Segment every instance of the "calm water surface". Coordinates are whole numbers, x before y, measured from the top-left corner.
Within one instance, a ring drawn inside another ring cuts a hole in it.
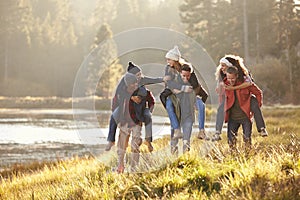
[[[96,113],[92,111],[84,110],[75,110],[78,119],[74,120],[74,110],[70,109],[0,109],[0,169],[17,163],[61,159],[71,157],[76,155],[80,156],[92,153],[99,153],[103,152],[108,130],[108,124],[111,111],[100,111]],[[154,139],[170,133],[169,122],[168,118],[155,116],[153,118],[153,133]],[[144,136],[144,126],[142,133]],[[95,118],[97,122],[95,124]]]

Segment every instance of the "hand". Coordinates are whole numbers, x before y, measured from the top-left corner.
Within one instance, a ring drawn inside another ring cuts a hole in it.
[[[235,90],[235,87],[231,85],[225,85],[225,89],[228,90]]]
[[[171,76],[167,75],[169,76],[164,76],[163,79],[164,82],[168,82],[167,81],[171,80]]]
[[[177,89],[173,89],[173,91],[171,91],[175,94],[178,94],[182,92],[182,91]]]
[[[183,92],[188,93],[192,92],[193,90],[192,86],[190,86],[186,85],[185,87],[184,85],[184,89]]]
[[[138,104],[140,104],[142,100],[140,96],[133,96],[132,95],[131,100]]]

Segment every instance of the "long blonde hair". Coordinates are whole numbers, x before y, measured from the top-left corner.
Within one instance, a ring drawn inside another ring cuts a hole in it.
[[[228,61],[234,66],[238,68],[239,74],[239,78],[242,79],[243,79],[244,76],[249,76],[249,72],[245,65],[244,66],[243,58],[240,58],[242,57],[230,54],[228,55],[226,55],[222,58],[221,59],[225,58]],[[222,74],[221,67],[221,62],[217,67],[215,75],[216,76],[216,80],[219,80],[220,82],[221,72]]]

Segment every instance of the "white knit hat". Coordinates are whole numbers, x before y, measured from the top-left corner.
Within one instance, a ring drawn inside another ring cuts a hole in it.
[[[233,66],[232,63],[229,62],[226,58],[227,57],[222,57],[224,58],[221,58],[219,62],[221,63],[219,64],[223,63],[226,64],[227,67],[232,67]]]
[[[178,48],[178,46],[174,46],[174,48],[168,51],[165,57],[168,59],[174,60],[175,61],[179,61],[180,57],[181,59],[181,54]]]

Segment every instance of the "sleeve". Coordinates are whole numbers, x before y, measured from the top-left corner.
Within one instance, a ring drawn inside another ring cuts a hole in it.
[[[191,75],[189,82],[195,91],[195,94],[200,96],[201,97],[203,102],[205,103],[208,97],[208,93],[207,92],[202,86],[199,82],[197,77],[194,71]]]
[[[249,88],[251,93],[256,96],[256,98],[260,107],[262,106],[263,100],[263,95],[262,91],[256,84],[252,83],[252,84]]]
[[[172,76],[171,69],[170,71],[170,67],[171,66],[167,65],[164,70],[164,75],[167,76]]]
[[[185,85],[181,84],[177,81],[171,80],[167,81],[167,83],[168,88],[172,89],[171,90],[175,89],[182,90]]]
[[[217,81],[216,92],[218,95],[224,95],[225,93],[224,83],[221,79],[221,81]]]
[[[248,75],[244,77],[244,81],[247,82],[253,83],[252,82],[252,78]]]
[[[113,112],[119,105],[120,97],[120,93],[121,95],[124,91],[125,85],[124,77],[122,77],[122,78],[118,84],[116,89],[115,94],[112,100],[112,104],[111,108]]]
[[[189,80],[189,82],[193,88],[194,89],[198,87],[199,86],[199,82],[197,77],[194,71],[193,73],[192,71],[191,76]]]
[[[198,84],[200,85],[196,88],[195,89],[195,94],[200,96],[202,99],[203,103],[205,103],[208,97],[208,93],[207,92],[202,86],[203,85]]]
[[[119,105],[119,95],[116,93],[112,100],[112,108],[111,108],[113,112]]]
[[[163,78],[161,77],[156,78],[144,76],[145,77],[142,77],[140,81],[140,85],[148,85],[152,84],[161,83],[163,82]]]

